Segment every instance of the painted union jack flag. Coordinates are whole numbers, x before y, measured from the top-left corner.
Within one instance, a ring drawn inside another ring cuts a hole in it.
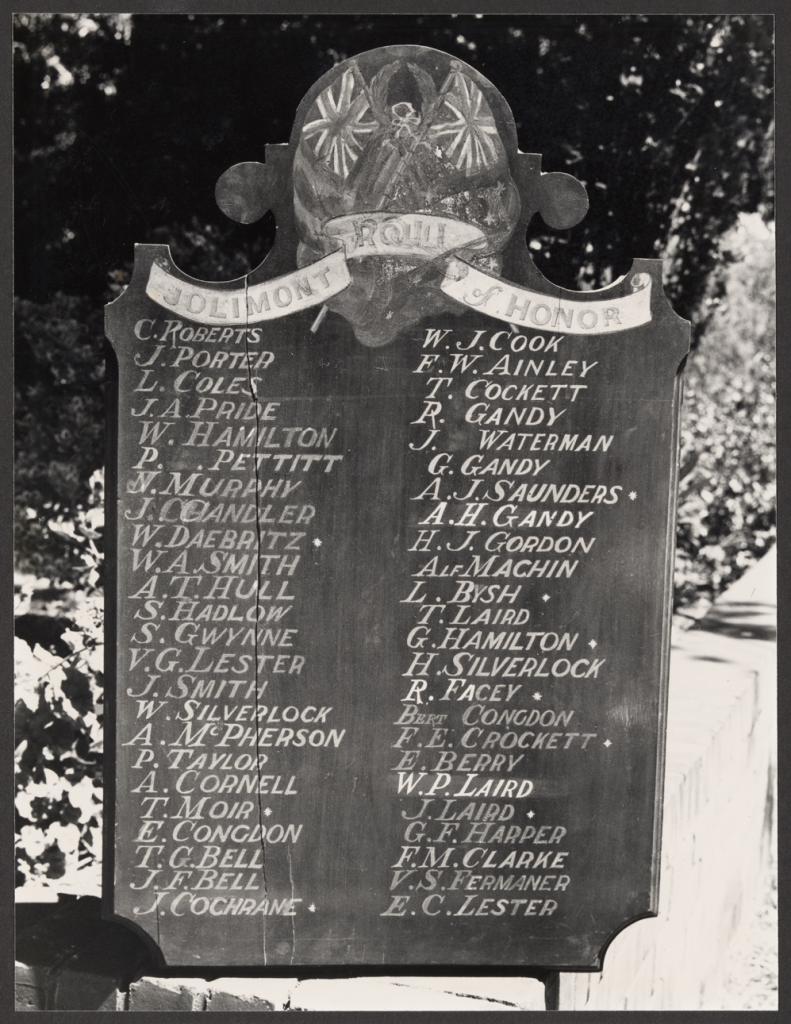
[[[378,127],[377,120],[365,120],[365,116],[370,110],[370,105],[364,91],[355,88],[357,84],[352,70],[347,70],[340,79],[336,96],[331,85],[318,96],[311,111],[321,115],[305,123],[302,130],[305,138],[312,141],[314,154],[326,163],[335,174],[345,179],[356,163],[362,150],[364,138]]]
[[[476,84],[460,73],[456,71],[452,85],[445,97],[439,114],[444,115],[448,109],[454,119],[432,124],[431,134],[438,141],[444,141],[444,153],[458,169],[464,168],[467,177],[497,161],[499,152],[495,122],[481,91]]]

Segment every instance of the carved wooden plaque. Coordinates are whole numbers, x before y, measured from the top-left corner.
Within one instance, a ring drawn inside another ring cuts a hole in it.
[[[587,210],[584,189],[566,174],[541,174],[539,156],[518,153],[511,112],[497,91],[471,67],[423,47],[386,47],[345,62],[320,79],[300,105],[289,145],[267,147],[267,165],[238,164],[218,184],[218,202],[240,221],[274,209],[279,235],[270,257],[245,279],[223,283],[193,280],[175,266],[166,245],[138,245],[131,285],[107,310],[107,330],[117,362],[110,518],[115,544],[108,610],[113,770],[108,799],[107,910],[150,936],[168,965],[198,967],[486,965],[597,969],[608,941],[628,922],[656,912],[680,381],[689,335],[663,295],[659,260],[636,260],[628,274],[600,292],[572,292],[542,277],[524,246],[527,224],[537,212],[554,227],[571,227]]]

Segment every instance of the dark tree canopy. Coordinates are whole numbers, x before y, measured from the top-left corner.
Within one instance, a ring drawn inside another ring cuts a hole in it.
[[[206,245],[216,251],[207,272],[212,278],[242,272],[261,260],[272,224],[244,228],[229,224],[214,204],[214,185],[219,174],[236,161],[263,159],[265,143],[286,141],[298,102],[317,77],[345,56],[386,43],[421,42],[461,56],[489,77],[513,106],[522,150],[542,153],[544,170],[568,170],[586,183],[592,203],[589,215],[575,230],[543,236],[537,223],[532,244],[546,274],[564,284],[598,286],[625,270],[633,256],[673,255],[669,284],[680,312],[688,316],[702,293],[714,259],[710,242],[730,226],[738,213],[771,206],[766,154],[772,116],[772,25],[770,17],[524,16],[327,17],[136,15],[125,21],[110,15],[23,15],[16,26],[17,288],[20,295],[42,301],[58,290],[103,298],[110,272],[128,266],[133,241],[174,240],[185,267],[197,268]]]
[[[312,83],[336,62],[355,53],[390,43],[420,43],[445,50],[480,68],[513,106],[522,151],[542,153],[544,170],[567,170],[586,184],[591,202],[589,215],[572,231],[549,232],[539,220],[531,225],[528,244],[547,277],[570,287],[600,287],[627,270],[634,256],[665,256],[668,293],[680,314],[695,319],[698,336],[718,295],[711,282],[719,261],[717,242],[745,211],[771,216],[772,20],[769,16],[281,16],[20,14],[15,21],[17,382],[18,551],[22,562],[66,570],[69,555],[25,509],[47,506],[49,514],[78,506],[92,470],[102,464],[101,308],[126,282],[135,241],[170,242],[178,264],[197,277],[224,280],[258,265],[273,239],[272,217],[245,228],[228,221],[214,203],[217,176],[236,161],[264,160],[264,144],[287,141],[296,107]]]

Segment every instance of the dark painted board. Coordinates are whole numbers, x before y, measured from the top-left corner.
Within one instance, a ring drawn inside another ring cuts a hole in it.
[[[173,266],[167,246],[138,246],[131,286],[107,311],[107,329],[118,361],[117,450],[110,474],[117,500],[110,675],[115,678],[111,912],[152,936],[167,963],[180,966],[471,965],[597,968],[606,942],[629,921],[656,910],[680,365],[688,347],[688,329],[662,296],[659,261],[636,261],[629,275],[600,293],[571,293],[549,284],[529,261],[518,227],[487,263],[455,264],[449,254],[416,264],[424,283],[384,285],[386,258],[346,259],[352,283],[328,301],[277,319],[229,324],[248,294],[277,303],[275,278],[326,254],[291,215],[288,173],[323,79],[301,105],[291,145],[268,150],[280,241],[268,261],[247,280],[220,285],[193,281]],[[485,85],[517,193],[515,226],[543,205],[555,223],[585,213],[565,176],[540,175],[538,158],[517,155],[503,100]],[[366,81],[400,55],[422,62],[439,83],[444,54],[401,48],[358,58]],[[511,294],[507,280],[539,292],[531,307],[511,307],[512,325],[491,315]],[[604,333],[572,333],[617,320],[642,301],[646,323]],[[494,185],[480,180],[466,199],[467,224],[492,212],[473,203]],[[465,266],[502,276],[499,292],[486,298]],[[438,286],[449,272],[465,274],[456,300]],[[404,96],[417,79],[399,67],[390,76]],[[166,284],[147,295],[152,269]],[[391,282],[406,268],[392,259]]]

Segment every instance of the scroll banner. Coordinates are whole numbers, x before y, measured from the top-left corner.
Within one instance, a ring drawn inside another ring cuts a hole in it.
[[[473,247],[477,244],[486,243],[486,237],[479,228],[456,219],[425,214],[399,214],[372,212],[340,216],[327,221],[324,227],[326,234],[341,241],[347,259],[358,259],[370,256],[397,256],[427,259],[433,259],[450,252]]]
[[[607,334],[634,328],[650,322],[651,281],[649,275],[638,275],[639,289],[629,296],[589,301],[568,300],[526,289],[479,270],[453,253],[472,248],[486,239],[477,227],[455,219],[424,214],[396,214],[375,212],[335,217],[325,224],[326,233],[340,242],[342,247],[312,264],[257,285],[229,291],[185,281],[171,274],[161,263],[152,264],[145,293],[158,304],[197,323],[245,326],[283,317],[323,304],[344,290],[352,280],[347,260],[386,256],[416,258],[428,261],[443,258],[445,270],[440,290],[454,301],[511,325],[567,331],[576,334]]]
[[[145,293],[157,303],[188,319],[204,324],[249,325],[286,316],[323,303],[347,287],[351,280],[343,252],[339,250],[306,267],[251,287],[227,291],[186,282],[174,276],[156,262],[152,265]]]
[[[612,333],[642,326],[651,321],[651,277],[646,274],[636,275],[634,280],[638,290],[627,296],[589,301],[570,300],[529,290],[483,272],[461,260],[454,258],[449,261],[441,287],[444,293],[458,302],[509,324],[521,326],[566,331],[573,334],[597,334]]]

